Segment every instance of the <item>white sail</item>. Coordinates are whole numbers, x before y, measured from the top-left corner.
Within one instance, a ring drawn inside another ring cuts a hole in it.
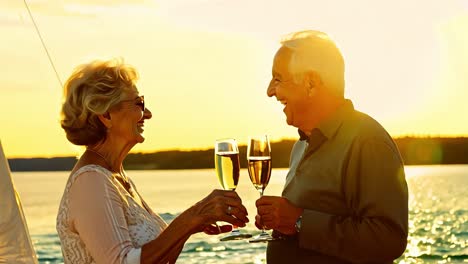
[[[14,187],[10,172],[10,169],[6,158],[4,154],[2,146],[0,141],[0,263],[37,264],[38,262],[31,240],[22,208],[20,198]]]

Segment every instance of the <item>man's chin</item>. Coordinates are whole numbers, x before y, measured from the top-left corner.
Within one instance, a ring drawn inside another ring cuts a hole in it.
[[[290,119],[286,119],[286,123],[290,126],[292,126],[296,128],[299,128],[299,126],[293,122],[294,121]]]

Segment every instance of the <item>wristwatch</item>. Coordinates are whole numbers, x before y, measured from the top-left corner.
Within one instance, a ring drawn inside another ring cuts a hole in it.
[[[302,215],[298,217],[295,224],[295,229],[297,233],[299,233],[301,229],[302,217]]]

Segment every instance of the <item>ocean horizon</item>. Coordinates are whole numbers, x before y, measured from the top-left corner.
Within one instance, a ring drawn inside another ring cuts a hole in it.
[[[468,198],[466,194],[468,183],[468,165],[429,165],[427,166],[405,166],[410,197],[409,204],[409,234],[407,250],[395,263],[468,263]],[[69,171],[55,171],[53,172],[12,172],[12,179],[21,198],[31,237],[40,263],[63,263],[60,243],[55,228],[55,218]],[[153,209],[169,222],[181,212],[209,194],[212,190],[220,188],[214,169],[199,169],[197,170],[140,170],[128,171],[128,175],[132,178],[142,196]],[[200,233],[192,236],[187,242],[177,263],[265,263],[266,243],[250,244],[246,241],[219,242],[220,236],[210,236]],[[248,211],[251,222],[241,231],[255,234],[260,232],[252,225],[256,213],[255,201],[260,196],[251,183],[246,170],[242,168],[237,191]],[[288,169],[273,169],[270,185],[266,188],[265,195],[280,195]]]

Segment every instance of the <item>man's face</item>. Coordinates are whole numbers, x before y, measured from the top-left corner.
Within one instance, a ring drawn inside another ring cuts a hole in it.
[[[274,59],[272,71],[272,79],[267,90],[267,94],[270,98],[274,96],[285,106],[283,111],[286,116],[288,125],[290,125],[301,128],[306,120],[307,109],[310,108],[310,104],[308,100],[307,88],[302,83],[302,81],[294,82],[293,75],[290,71],[290,60],[293,53],[288,48],[282,47],[277,52]]]

